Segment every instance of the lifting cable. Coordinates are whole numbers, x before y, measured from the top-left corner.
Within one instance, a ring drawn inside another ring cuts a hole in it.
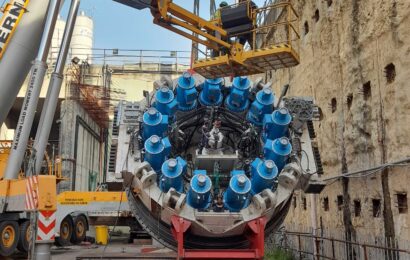
[[[342,178],[361,178],[369,176],[388,168],[402,166],[406,166],[410,165],[410,157],[403,159],[394,162],[388,163],[362,170],[355,171],[331,177],[324,179],[322,179],[322,181],[326,181],[335,180]]]

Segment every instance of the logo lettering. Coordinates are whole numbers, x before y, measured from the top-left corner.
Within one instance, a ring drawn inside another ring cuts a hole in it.
[[[0,22],[0,60],[3,55],[7,47],[12,35],[16,29],[19,22],[21,18],[24,13],[29,1],[30,0],[15,0],[6,5],[5,11],[3,16]]]

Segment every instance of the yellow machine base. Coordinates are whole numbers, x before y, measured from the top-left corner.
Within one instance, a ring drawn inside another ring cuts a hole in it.
[[[244,76],[263,73],[270,70],[275,70],[283,68],[287,68],[295,66],[299,64],[299,57],[295,50],[290,46],[286,44],[274,45],[266,48],[244,52],[236,56],[231,56],[225,55],[217,57],[206,59],[196,61],[193,65],[193,70],[206,78],[212,78],[236,76]]]

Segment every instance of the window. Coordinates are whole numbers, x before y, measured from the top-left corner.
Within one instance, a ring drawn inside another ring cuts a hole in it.
[[[306,197],[302,197],[302,201],[303,209],[306,210],[307,208],[307,204]]]
[[[337,102],[336,98],[332,98],[331,101],[330,107],[331,105],[331,111],[332,113],[336,112],[337,108]]]
[[[320,16],[319,11],[317,8],[313,17],[313,18],[317,24],[318,20],[319,22]]]
[[[362,91],[364,100],[366,100],[370,99],[372,95],[371,90],[371,82],[369,81],[364,84],[363,85]]]
[[[293,208],[296,209],[297,205],[297,200],[295,196],[293,198]]]
[[[344,200],[342,195],[338,195],[337,198],[337,204],[339,212],[341,209],[342,211],[343,203],[344,205]]]
[[[305,21],[304,26],[304,35],[307,35],[309,32],[309,25],[307,21]]]
[[[354,200],[354,216],[356,217],[360,217],[361,213],[361,201],[359,200]]]
[[[373,217],[380,217],[381,213],[381,200],[379,199],[372,199],[372,207]]]
[[[326,0],[328,7],[332,7],[331,6],[333,2],[332,0]]]
[[[327,197],[326,196],[323,200],[323,205],[324,211],[329,211],[329,198]]]
[[[399,214],[404,214],[408,212],[408,208],[407,195],[406,193],[401,193],[396,195],[397,197],[398,208]]]
[[[396,75],[395,65],[392,63],[388,64],[385,68],[385,76],[388,84],[393,83],[395,79]]]
[[[348,109],[350,109],[352,105],[353,101],[353,94],[351,93],[350,92],[347,96],[346,101]]]

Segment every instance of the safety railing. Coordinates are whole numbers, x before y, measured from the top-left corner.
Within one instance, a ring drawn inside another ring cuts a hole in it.
[[[229,42],[245,42],[244,47],[245,51],[258,50],[275,45],[285,44],[292,48],[298,54],[300,37],[299,28],[299,17],[292,4],[286,0],[267,0],[263,6],[261,7],[252,6],[251,2],[242,2],[224,8],[234,8],[240,5],[246,4],[250,5],[249,9],[252,13],[248,15],[253,18],[253,29],[248,31],[229,35]],[[206,59],[213,56],[211,51],[213,50],[207,49],[204,51],[200,51],[199,59]],[[244,38],[247,41],[243,41]]]
[[[359,237],[345,234],[337,236],[321,235],[314,235],[311,233],[283,231],[274,234],[267,242],[267,249],[268,251],[274,247],[283,249],[291,253],[297,259],[312,259],[316,260],[325,259],[330,259],[334,260],[338,259],[357,260],[362,259],[366,260],[375,259],[386,259],[391,260],[410,259],[410,245],[409,241],[382,237],[369,236],[363,236]]]
[[[264,48],[269,45],[287,44],[297,51],[299,47],[299,41],[300,37],[299,28],[299,17],[293,6],[290,2],[278,1],[273,1],[276,2],[256,9],[256,21],[259,21],[254,30],[253,29],[255,44],[256,48]]]
[[[159,50],[118,49],[92,48],[83,48],[77,47],[75,48],[69,48],[68,63],[76,62],[79,63],[85,63],[99,65],[107,65],[119,67],[131,67],[140,68],[141,70],[156,71],[167,70],[176,72],[185,70],[190,67],[191,55],[191,51]],[[51,69],[56,61],[58,54],[59,48],[54,47],[50,50],[48,62]]]

